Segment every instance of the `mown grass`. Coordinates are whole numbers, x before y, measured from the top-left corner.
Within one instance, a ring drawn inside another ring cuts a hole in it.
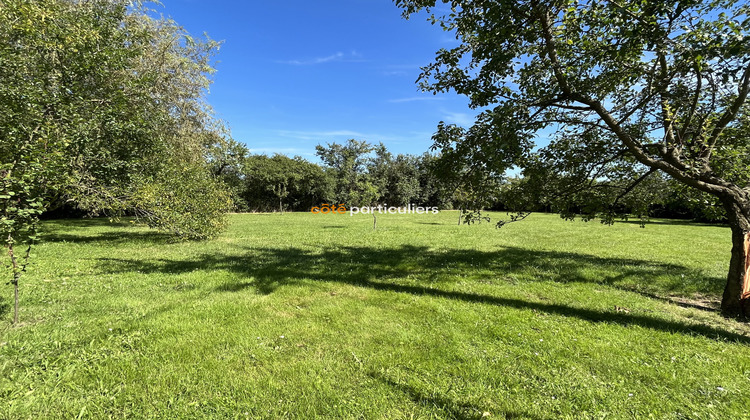
[[[22,281],[22,326],[10,327],[10,286],[3,293],[0,333],[0,417],[5,418],[483,418],[744,418],[750,401],[750,339],[747,326],[720,318],[711,307],[720,294],[729,256],[730,240],[727,228],[658,220],[643,229],[636,223],[603,224],[561,221],[557,216],[537,214],[497,231],[491,224],[455,226],[455,211],[435,215],[381,215],[375,232],[369,216],[294,214],[232,215],[230,230],[209,243],[171,243],[167,237],[127,222],[112,224],[105,220],[47,221],[45,243],[36,248],[33,265]]]

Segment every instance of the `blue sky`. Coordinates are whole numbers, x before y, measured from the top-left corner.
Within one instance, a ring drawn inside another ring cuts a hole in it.
[[[316,162],[315,145],[333,142],[341,143],[350,138],[384,143],[392,153],[421,154],[429,149],[431,136],[440,120],[468,126],[476,113],[467,107],[468,100],[452,93],[435,96],[420,92],[415,82],[422,66],[429,64],[439,48],[457,46],[457,41],[448,33],[426,21],[427,15],[415,16],[406,21],[391,0],[243,1],[164,0],[155,10],[174,19],[193,35],[208,34],[212,39],[224,41],[217,58],[217,72],[208,99],[220,118],[228,122],[234,138],[245,144],[255,153],[299,155]]]

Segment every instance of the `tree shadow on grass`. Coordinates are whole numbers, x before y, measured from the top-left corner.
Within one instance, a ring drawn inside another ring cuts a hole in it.
[[[645,226],[652,225],[686,226],[697,227],[727,227],[727,225],[719,222],[704,222],[687,219],[650,219],[645,222]],[[639,225],[643,223],[637,219],[630,219],[628,220],[619,220],[615,223],[621,223]]]
[[[101,227],[117,225],[123,226],[127,225],[126,219],[124,218],[119,221],[110,221],[110,218],[106,217],[88,217],[84,218],[62,219],[53,219],[43,220],[43,225],[47,228],[74,228],[97,227]]]
[[[177,274],[198,271],[226,270],[241,276],[238,280],[218,286],[216,292],[237,292],[250,288],[264,294],[272,293],[279,287],[309,281],[339,283],[381,291],[455,300],[473,304],[483,304],[519,309],[528,309],[595,322],[608,322],[623,325],[635,325],[655,330],[699,335],[715,339],[735,340],[750,344],[750,337],[701,324],[691,324],[640,314],[591,309],[575,305],[542,302],[456,290],[454,286],[456,279],[486,283],[516,282],[518,277],[526,281],[551,281],[559,283],[593,283],[629,289],[632,282],[643,282],[665,274],[678,279],[701,274],[681,266],[629,259],[605,258],[565,252],[541,251],[510,247],[492,251],[462,250],[434,250],[429,248],[405,245],[400,247],[382,248],[368,246],[356,247],[333,247],[318,249],[284,248],[244,248],[240,255],[207,254],[188,260],[161,259],[148,261],[113,258],[101,259],[100,269],[109,273],[128,272]],[[710,279],[720,284],[720,279]]]
[[[635,291],[645,297],[646,297],[686,308],[690,308],[710,312],[718,312],[720,309],[720,301],[717,300],[713,301],[709,301],[705,299],[700,300],[690,299],[686,299],[675,296],[661,296],[657,294],[644,291]]]
[[[401,392],[415,403],[430,408],[438,408],[448,414],[450,419],[465,420],[478,420],[484,418],[485,411],[470,404],[457,402],[445,396],[433,394],[429,395],[408,384],[397,382],[378,372],[370,371],[368,376]],[[522,412],[506,412],[500,413],[491,413],[492,416],[508,419],[538,419],[538,417],[533,416],[528,413]]]
[[[175,242],[174,236],[154,230],[145,231],[132,228],[144,228],[143,224],[131,223],[132,218],[124,218],[117,221],[112,221],[104,216],[95,218],[45,220],[40,233],[40,242],[53,243],[61,242],[86,244],[93,243],[109,243],[116,244],[138,242],[162,243]],[[97,227],[107,229],[100,232],[89,230]],[[113,228],[123,228],[116,231],[112,231]]]
[[[40,235],[42,243],[56,243],[61,242],[66,243],[89,244],[94,243],[103,245],[107,244],[138,243],[168,243],[175,242],[175,238],[171,235],[156,231],[123,231],[119,230],[115,232],[109,231],[84,235],[60,233],[44,233]]]

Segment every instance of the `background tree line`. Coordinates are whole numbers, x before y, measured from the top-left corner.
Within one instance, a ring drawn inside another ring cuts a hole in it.
[[[445,149],[439,154],[425,153],[421,155],[400,154],[394,155],[381,143],[375,144],[352,139],[343,144],[332,143],[315,147],[321,163],[317,164],[298,156],[251,154],[245,146],[231,139],[223,139],[212,144],[206,159],[214,176],[222,180],[232,193],[236,212],[255,212],[309,211],[311,207],[325,203],[358,206],[385,204],[396,206],[415,205],[464,210],[471,220],[478,220],[480,210],[552,212],[567,212],[571,214],[586,214],[601,204],[590,196],[576,201],[570,199],[576,193],[564,177],[548,178],[515,176],[505,173],[489,174],[472,170],[469,161],[474,158],[463,151],[455,153]],[[688,188],[664,175],[654,174],[617,202],[618,214],[634,217],[658,217],[688,219],[707,222],[724,222],[725,214],[719,202],[710,196]],[[585,179],[576,179],[576,185],[583,183]]]
[[[432,168],[438,158],[428,153],[417,156],[405,154],[392,155],[383,144],[374,145],[364,141],[350,140],[343,145],[335,143],[316,146],[317,155],[323,163],[317,164],[298,156],[292,158],[278,154],[271,156],[260,154],[252,154],[241,144],[231,141],[212,149],[208,160],[214,174],[228,186],[233,195],[236,211],[262,212],[307,211],[320,204],[344,204],[348,207],[369,205],[377,203],[398,206],[412,204],[450,208],[452,195],[451,186],[434,177]]]

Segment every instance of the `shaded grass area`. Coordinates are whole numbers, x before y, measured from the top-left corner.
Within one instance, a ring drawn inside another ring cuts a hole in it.
[[[609,227],[594,223],[564,222],[555,216],[534,214],[526,221],[497,230],[490,225],[455,226],[455,212],[434,215],[383,215],[375,232],[368,216],[294,214],[276,215],[233,215],[231,229],[213,242],[171,244],[167,236],[125,223],[110,224],[100,220],[46,222],[46,243],[38,248],[34,265],[23,281],[22,327],[0,326],[0,418],[130,417],[191,418],[461,418],[720,418],[743,416],[750,397],[750,341],[746,326],[721,318],[695,301],[717,301],[729,256],[729,231],[721,227],[658,221],[643,229],[628,222]],[[8,320],[9,292],[0,302]]]
[[[200,270],[230,272],[248,281],[231,281],[217,286],[214,290],[220,292],[237,292],[249,288],[263,294],[273,293],[278,287],[293,284],[301,280],[344,284],[376,290],[456,300],[467,302],[541,311],[597,322],[615,322],[625,325],[634,324],[658,330],[691,332],[711,337],[717,337],[749,342],[748,337],[720,329],[665,320],[658,317],[618,312],[616,308],[553,304],[533,299],[514,299],[495,296],[489,291],[492,287],[472,287],[480,293],[465,292],[460,288],[439,286],[454,284],[456,276],[463,282],[477,282],[491,285],[501,282],[517,285],[520,275],[528,275],[527,268],[533,266],[531,281],[551,281],[561,283],[579,282],[618,286],[619,282],[629,279],[638,279],[667,274],[682,276],[687,271],[684,267],[633,260],[606,259],[564,252],[535,251],[509,247],[496,252],[483,252],[475,250],[453,250],[433,251],[426,247],[404,245],[397,248],[350,247],[318,250],[258,248],[242,249],[242,257],[205,254],[189,260],[168,260],[144,261],[113,258],[102,258],[104,270],[117,273],[174,274],[194,272]],[[177,289],[195,286],[177,285]]]

